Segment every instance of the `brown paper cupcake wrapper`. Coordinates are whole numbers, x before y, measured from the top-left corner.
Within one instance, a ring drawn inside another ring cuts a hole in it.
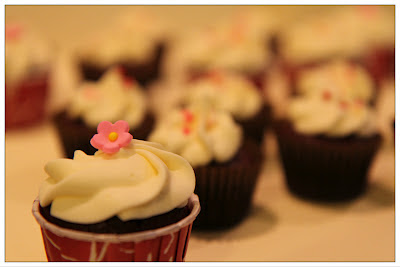
[[[116,262],[125,261],[183,261],[186,254],[193,222],[200,211],[200,204],[197,196],[193,194],[189,200],[189,205],[191,212],[188,216],[178,222],[158,229],[126,234],[100,234],[84,232],[63,228],[47,221],[39,212],[39,199],[34,200],[32,211],[41,228],[46,254],[49,261],[112,261]]]
[[[378,149],[381,142],[381,136],[377,135],[366,138],[351,137],[347,138],[335,139],[307,136],[295,132],[288,121],[278,121],[275,125],[281,160],[282,161],[287,185],[291,192],[299,196],[310,199],[325,201],[340,201],[354,198],[364,192],[367,184],[367,178],[368,170],[372,160]]]
[[[253,117],[246,120],[237,120],[238,123],[242,126],[244,133],[245,138],[250,138],[257,142],[257,143],[261,145],[263,141],[265,132],[265,130],[271,122],[271,108],[268,104],[264,104],[261,110],[255,115]]]
[[[194,225],[195,229],[214,229],[227,228],[240,222],[247,214],[251,206],[252,198],[257,182],[261,166],[262,156],[258,146],[253,142],[248,142],[241,148],[240,155],[229,163],[223,164],[214,163],[212,165],[194,168],[196,176],[196,185],[195,192],[199,197],[201,202],[202,210]]]
[[[98,150],[89,144],[91,139],[97,132],[97,129],[86,126],[83,121],[77,119],[73,119],[69,118],[65,111],[57,114],[53,119],[65,153],[66,157],[73,158],[75,150],[82,150],[87,154],[92,155]],[[133,129],[130,129],[130,133],[131,133],[134,139],[145,140],[151,131],[153,127],[154,123],[154,117],[151,113],[147,113],[145,117],[139,126]]]

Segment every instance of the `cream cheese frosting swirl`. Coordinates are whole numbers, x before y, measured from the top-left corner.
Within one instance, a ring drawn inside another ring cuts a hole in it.
[[[326,58],[338,56],[357,57],[361,56],[374,46],[394,47],[395,31],[394,9],[392,7],[374,6],[347,6],[334,9],[317,15],[306,17],[301,21],[296,21],[283,30],[280,38],[282,46],[282,52],[284,57],[292,62],[300,64],[307,62],[319,60]]]
[[[301,95],[296,97],[289,103],[288,114],[289,118],[293,123],[295,129],[299,132],[306,134],[319,135],[319,134],[331,137],[345,137],[353,134],[361,136],[369,136],[377,132],[376,115],[369,102],[372,96],[372,82],[363,69],[357,66],[340,62],[335,62],[324,66],[307,71],[304,77],[300,77],[299,88]]]
[[[92,127],[96,127],[100,122],[105,120],[110,121],[116,121],[121,119],[127,121],[133,129],[142,122],[147,110],[146,98],[137,82],[124,78],[119,68],[112,68],[97,82],[85,82],[81,87],[77,89],[68,109],[68,114],[73,118],[82,118],[86,124]]]
[[[117,153],[107,154],[100,150],[91,156],[77,149],[73,159],[57,159],[50,162],[45,166],[45,171],[49,176],[40,187],[39,196],[40,205],[44,207],[51,204],[51,215],[58,218],[69,222],[85,224],[98,223],[116,215],[122,220],[142,219],[165,213],[185,204],[194,190],[195,184],[194,171],[188,162],[182,157],[167,151],[159,144],[133,139],[129,145],[120,149]]]
[[[174,110],[169,114],[161,118],[157,124],[155,130],[149,135],[149,140],[163,145],[169,150],[182,156],[188,160],[192,166],[196,167],[205,165],[214,160],[218,162],[225,162],[231,159],[236,153],[241,146],[242,138],[242,130],[234,121],[229,113],[222,111],[216,111],[206,108],[201,108],[198,105],[196,108],[192,107]]]
[[[199,104],[203,105],[208,104],[214,108],[224,110],[232,114],[235,119],[247,119],[257,114],[262,106],[262,98],[260,93],[256,87],[246,78],[238,74],[226,72],[215,71],[210,73],[207,77],[194,82],[188,85],[186,96],[183,102],[187,103],[189,105],[195,105]]]
[[[270,30],[266,24],[260,23],[260,19],[255,19],[249,15],[243,16],[239,19],[236,17],[226,21],[222,21],[218,24],[212,27],[200,30],[195,33],[188,36],[180,49],[186,63],[189,67],[202,70],[219,69],[223,69],[248,72],[257,72],[263,70],[267,65],[272,57],[267,48],[267,39]]]
[[[120,63],[127,60],[141,63],[147,61],[155,52],[156,46],[164,39],[167,30],[164,24],[157,20],[154,15],[144,12],[130,12],[123,15],[117,20],[101,31],[94,34],[84,44],[79,47],[78,52],[79,56],[85,60],[103,66],[107,66]]]

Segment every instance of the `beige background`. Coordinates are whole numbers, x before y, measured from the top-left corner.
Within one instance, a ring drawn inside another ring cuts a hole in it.
[[[394,227],[394,156],[393,139],[387,140],[373,163],[370,175],[370,186],[365,195],[351,202],[339,204],[315,204],[295,198],[285,188],[282,171],[277,155],[275,139],[268,133],[266,145],[267,154],[262,175],[254,195],[254,206],[249,217],[235,228],[225,231],[201,233],[193,232],[186,259],[188,261],[394,261],[394,247],[395,236]],[[31,205],[38,192],[39,185],[46,177],[43,167],[48,161],[62,156],[61,148],[54,129],[50,122],[46,122],[36,127],[7,132],[5,143],[6,192],[5,243],[6,261],[46,261],[39,227],[31,213]],[[87,32],[98,29],[121,12],[138,7],[104,6],[6,6],[6,21],[17,20],[28,23],[40,31],[49,39],[53,41],[61,58],[57,75],[53,107],[63,102],[73,79],[64,64],[68,59],[68,51],[80,42]],[[168,20],[175,32],[186,31],[210,19],[225,16],[244,7],[220,6],[213,7],[183,6],[155,6],[145,8]],[[257,7],[269,14],[273,14],[283,21],[318,10],[322,7]]]

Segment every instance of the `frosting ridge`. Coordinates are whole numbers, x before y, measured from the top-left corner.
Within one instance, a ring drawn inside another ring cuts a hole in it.
[[[59,159],[49,162],[45,167],[45,171],[49,175],[40,188],[39,197],[40,205],[45,206],[52,204],[51,211],[52,216],[70,222],[88,224],[103,221],[113,216],[117,216],[122,220],[142,219],[165,213],[184,204],[194,191],[195,181],[193,169],[185,159],[163,149],[161,145],[133,139],[128,146],[121,148],[119,152],[111,154],[107,154],[99,150],[93,156],[87,155],[81,151],[76,151],[73,159]]]

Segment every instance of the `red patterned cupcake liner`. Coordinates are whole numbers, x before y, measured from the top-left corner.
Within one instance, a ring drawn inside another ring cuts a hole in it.
[[[84,262],[89,261],[120,262],[127,261],[134,262],[157,261],[184,261],[192,228],[193,222],[200,211],[200,204],[197,195],[193,194],[190,198],[188,203],[191,213],[185,218],[178,222],[158,229],[126,234],[100,234],[84,232],[63,228],[49,222],[39,213],[39,199],[34,200],[32,212],[34,216],[41,227],[42,236],[48,261],[73,261]]]
[[[47,100],[49,86],[48,81],[48,74],[29,79],[24,80],[12,86],[9,85],[8,91],[6,84],[5,105],[5,113],[6,129],[10,128],[28,126],[32,125],[41,121],[45,118],[46,110],[46,98]]]

